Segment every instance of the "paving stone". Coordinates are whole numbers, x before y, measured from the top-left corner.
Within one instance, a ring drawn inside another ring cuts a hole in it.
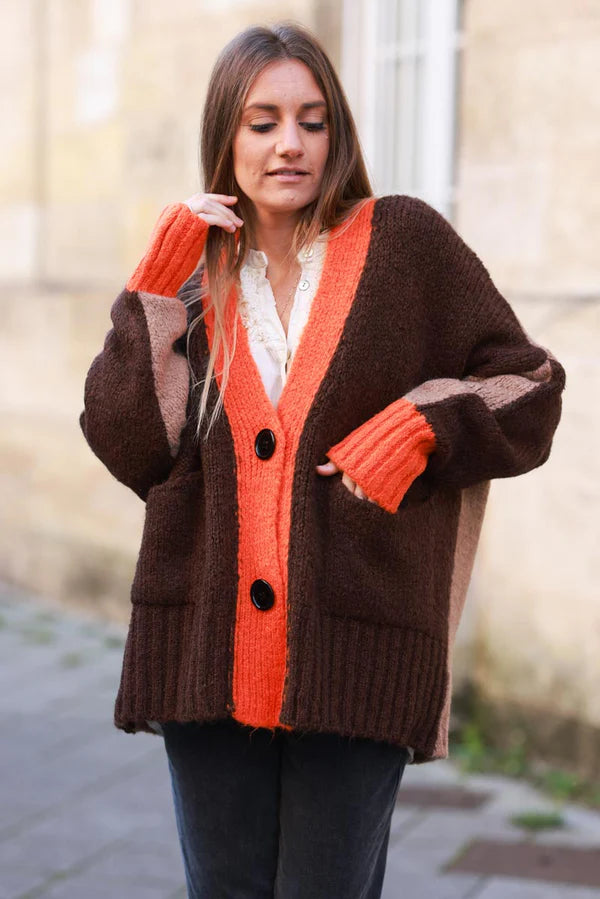
[[[4,865],[2,869],[0,880],[0,899],[15,899],[25,894],[33,888],[40,887],[43,883],[45,879],[44,875],[33,874],[28,866],[20,866]]]
[[[418,819],[411,822],[410,828],[405,831],[398,843],[398,852],[407,857],[407,866],[411,866],[420,859],[427,855],[440,866],[451,859],[456,852],[473,839],[484,835],[491,839],[519,839],[521,832],[503,818],[474,814],[468,810],[430,809]],[[390,834],[390,843],[394,842]]]
[[[185,884],[168,896],[167,899],[188,899],[188,893]]]
[[[20,873],[19,884],[19,893],[31,890],[46,882],[53,877],[63,876],[71,868],[88,858],[92,860],[102,848],[110,845],[110,840],[104,841],[99,833],[91,835],[84,831],[81,835],[77,827],[72,821],[67,837],[59,828],[54,832],[46,826],[35,826],[12,839],[3,841],[0,845],[0,870],[4,873],[5,869]]]
[[[134,883],[142,871],[146,871],[149,865],[147,854],[151,846],[154,859],[164,862],[163,887],[173,889],[180,880],[181,867],[174,814],[171,804],[170,786],[165,776],[158,778],[159,768],[154,761],[149,768],[135,772],[120,783],[114,783],[107,789],[85,795],[55,811],[39,822],[31,822],[27,828],[0,842],[0,870],[12,872],[12,882],[18,884],[17,896],[75,868],[96,866],[100,872],[109,868],[116,877],[118,865],[110,862],[111,855],[117,861],[121,860],[121,874],[123,881],[128,880],[128,888],[122,895],[129,895],[129,879]],[[104,893],[107,897],[120,895],[116,887],[114,893]],[[98,860],[98,852],[103,849],[108,851]]]
[[[72,877],[54,886],[44,890],[42,899],[114,899],[122,899],[165,899],[169,899],[169,890],[163,886],[146,881],[142,875],[132,883],[120,881],[99,881],[85,872],[75,877]]]
[[[432,873],[424,866],[420,872],[406,872],[402,867],[397,865],[397,859],[392,856],[388,858],[383,886],[382,899],[469,899],[473,896],[480,894],[472,892],[481,884],[482,879],[474,875],[464,875],[440,876]]]
[[[600,889],[600,847],[592,848],[557,846],[544,846],[528,841],[502,841],[477,839],[468,845],[463,853],[452,864],[451,871],[478,873],[489,876],[509,876],[556,883],[578,885]]]
[[[399,791],[398,800],[399,805],[410,805],[429,808],[448,808],[471,809],[479,808],[488,802],[493,793],[487,792],[478,792],[459,786],[448,786],[440,784],[436,786],[406,786],[403,790]]]
[[[47,803],[55,802],[91,783],[110,774],[117,774],[124,764],[136,758],[143,758],[148,752],[150,748],[147,743],[131,741],[132,745],[124,747],[124,735],[113,728],[114,734],[109,730],[96,740],[87,744],[80,750],[75,744],[59,756],[49,756],[44,765],[31,767],[27,765],[13,771],[11,779],[22,787],[26,787],[30,794],[43,796]]]
[[[571,804],[565,804],[560,810],[570,827],[582,834],[586,834],[591,838],[595,838],[600,845],[600,814],[590,809],[575,806]]]
[[[142,871],[144,883],[162,887],[165,895],[185,883],[183,864],[178,844],[175,839],[167,841],[168,828],[163,825],[164,837],[162,841],[143,839],[135,833],[125,842],[86,868],[85,873],[87,878],[108,884],[113,883],[117,895],[119,883],[127,895],[129,886],[135,884]]]
[[[472,899],[599,899],[600,891],[583,887],[551,884],[544,882],[526,882],[517,878],[492,878],[486,884],[481,891],[473,894]]]
[[[0,838],[10,835],[29,826],[36,817],[51,814],[53,810],[64,806],[79,795],[93,794],[94,790],[106,792],[113,784],[123,789],[122,782],[130,777],[130,772],[150,761],[154,750],[148,748],[149,735],[146,742],[139,741],[127,749],[114,744],[112,750],[106,737],[86,747],[79,756],[75,753],[60,759],[51,759],[46,765],[14,772],[4,785],[3,796],[4,801],[0,806]],[[24,807],[19,801],[24,794],[29,801]],[[126,736],[113,730],[124,741]]]
[[[3,721],[5,730],[11,736],[0,742],[0,768],[4,771],[18,771],[46,761],[50,756],[63,756],[68,752],[80,749],[104,736],[109,729],[114,726],[112,720],[112,707],[106,705],[101,716],[98,714],[78,717],[57,715],[48,720],[44,719],[36,725],[36,733],[27,735],[14,715],[6,716]]]
[[[492,797],[487,810],[493,812],[503,810],[507,813],[524,808],[536,809],[540,811],[552,810],[555,804],[552,800],[527,782],[517,779],[512,779],[498,775],[474,775],[469,777],[469,788],[476,791],[490,792]]]
[[[392,816],[390,834],[390,842],[393,844],[403,837],[406,831],[411,828],[420,818],[423,814],[422,810],[409,807],[404,807],[397,804],[395,808]]]
[[[2,699],[2,708],[6,714],[18,713],[32,717],[43,712],[50,714],[65,707],[76,698],[94,690],[94,684],[105,686],[109,683],[115,685],[115,696],[118,683],[118,673],[112,664],[107,665],[106,660],[99,660],[96,664],[76,669],[61,667],[58,663],[43,668],[34,679],[24,682],[19,686],[6,689]]]
[[[523,830],[521,832],[524,838],[528,837],[537,844],[551,846],[563,845],[567,846],[585,848],[600,848],[600,838],[597,832],[588,830],[573,823],[571,823],[567,816],[564,827],[545,831],[534,832]]]
[[[402,782],[414,786],[428,786],[440,783],[447,785],[464,785],[471,782],[450,759],[442,759],[431,762],[406,766]]]

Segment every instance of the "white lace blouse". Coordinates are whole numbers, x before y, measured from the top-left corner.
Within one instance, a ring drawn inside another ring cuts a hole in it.
[[[250,249],[240,273],[241,288],[240,305],[240,317],[247,331],[251,351],[261,375],[268,396],[276,408],[303,329],[308,319],[311,305],[317,290],[322,271],[327,244],[328,232],[323,232],[310,247],[302,249],[297,257],[301,267],[301,273],[290,314],[287,338],[277,310],[274,296],[266,272],[269,260],[263,251]]]

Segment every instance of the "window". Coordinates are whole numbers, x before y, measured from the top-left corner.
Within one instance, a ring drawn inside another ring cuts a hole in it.
[[[453,215],[456,196],[455,165],[458,54],[462,46],[461,33],[462,0],[344,0],[342,77],[354,112],[374,187],[378,194],[403,193],[421,197],[450,219]]]

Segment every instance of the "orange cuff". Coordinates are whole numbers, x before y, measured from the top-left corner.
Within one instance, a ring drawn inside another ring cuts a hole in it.
[[[435,435],[428,421],[409,400],[402,398],[389,405],[348,434],[346,438],[334,445],[326,454],[340,469],[348,474],[365,492],[367,496],[391,513],[396,512],[401,501],[414,479],[423,472],[427,464],[429,454],[435,449],[436,443]]]
[[[195,270],[201,257],[209,228],[208,224],[198,217],[184,202],[168,204],[161,213],[155,225],[145,254],[126,284],[126,289],[130,291],[143,291],[167,297],[176,297],[178,291]]]

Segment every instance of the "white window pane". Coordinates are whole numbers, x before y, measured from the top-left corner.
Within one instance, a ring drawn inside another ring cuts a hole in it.
[[[376,193],[407,193],[421,196],[448,214],[453,195],[456,91],[457,81],[455,74],[460,46],[461,0],[344,0],[345,17],[354,23],[354,38],[348,44],[350,54],[345,57],[345,71],[352,74],[355,97],[359,98],[357,113],[359,131]],[[356,4],[360,4],[360,16],[356,11]]]
[[[423,11],[423,7],[428,0],[396,0],[398,8],[399,14],[397,18],[398,26],[397,35],[396,39],[400,42],[407,41],[415,41],[423,37],[424,18]]]

